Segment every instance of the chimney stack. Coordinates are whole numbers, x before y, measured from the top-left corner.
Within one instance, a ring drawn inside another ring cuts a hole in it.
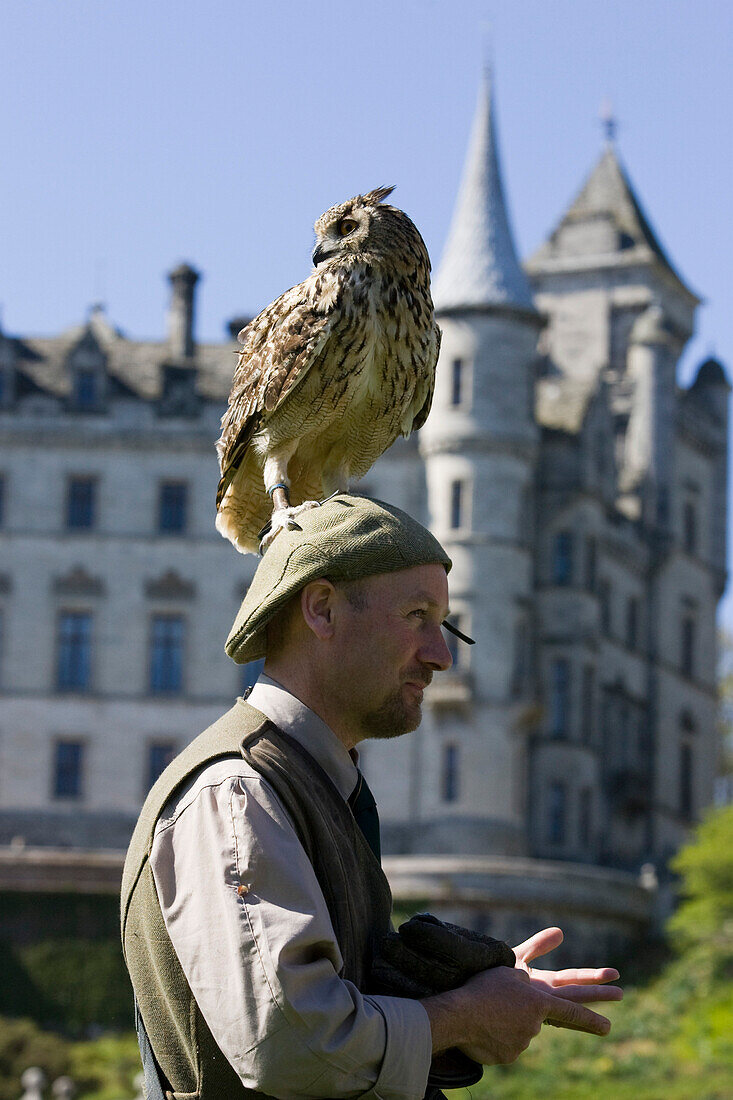
[[[182,263],[169,273],[168,277],[172,287],[172,291],[168,319],[168,338],[171,357],[176,360],[193,358],[194,350],[194,297],[195,287],[200,277],[198,272],[188,264]]]

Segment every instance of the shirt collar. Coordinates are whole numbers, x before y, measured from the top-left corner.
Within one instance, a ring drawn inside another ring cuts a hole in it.
[[[348,799],[358,782],[358,753],[354,749],[350,753],[327,724],[314,712],[283,686],[265,674],[261,674],[246,701],[281,729],[300,743],[328,775],[344,799]]]

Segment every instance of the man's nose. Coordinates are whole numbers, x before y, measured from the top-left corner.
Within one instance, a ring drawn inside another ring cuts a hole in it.
[[[430,665],[434,670],[441,671],[449,669],[453,663],[453,659],[445,639],[441,625],[438,625],[431,630],[430,635],[422,647],[419,655],[421,660]]]

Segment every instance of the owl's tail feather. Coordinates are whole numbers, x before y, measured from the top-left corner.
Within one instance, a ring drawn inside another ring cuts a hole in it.
[[[243,531],[237,523],[230,509],[226,508],[218,512],[215,522],[216,528],[223,537],[229,540],[236,549],[243,554],[248,553],[259,554],[259,540],[256,534],[254,537]]]

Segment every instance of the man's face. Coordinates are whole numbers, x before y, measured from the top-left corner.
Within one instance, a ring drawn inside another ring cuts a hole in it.
[[[365,607],[353,607],[342,589],[338,594],[337,637],[339,694],[347,711],[355,739],[396,737],[415,729],[420,725],[423,691],[436,671],[449,668],[452,660],[440,625],[448,613],[448,587],[445,569],[439,564],[430,564],[367,578],[359,587],[365,598]]]

